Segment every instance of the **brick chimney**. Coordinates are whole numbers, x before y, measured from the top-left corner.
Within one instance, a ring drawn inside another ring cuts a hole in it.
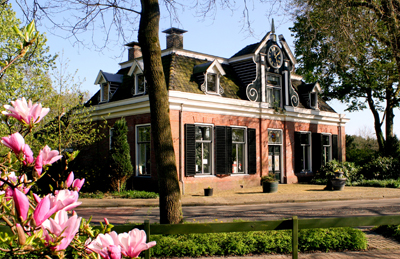
[[[167,34],[166,39],[167,45],[167,49],[172,48],[184,49],[183,48],[183,33],[186,33],[187,31],[180,29],[172,27],[172,28],[165,30],[162,32]]]
[[[141,47],[140,47],[138,42],[131,42],[124,45],[128,47],[129,47],[128,52],[128,61],[136,58],[140,58],[142,56]]]

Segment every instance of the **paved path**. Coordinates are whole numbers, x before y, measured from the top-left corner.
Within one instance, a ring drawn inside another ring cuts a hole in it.
[[[261,213],[261,217],[265,220],[266,216],[287,217],[298,215],[302,212],[304,217],[315,217],[324,216],[335,217],[339,214],[347,216],[354,216],[354,208],[357,207],[360,214],[373,212],[380,215],[391,214],[400,214],[400,189],[364,187],[345,187],[345,191],[324,191],[322,186],[298,184],[294,185],[280,185],[277,193],[271,194],[263,194],[260,187],[237,189],[226,191],[214,190],[214,197],[204,197],[201,193],[193,195],[183,195],[182,200],[184,215],[190,210],[203,209],[206,214],[212,211],[218,211],[224,204],[232,208],[237,205],[233,213],[238,216],[246,214],[248,207],[242,205],[250,205],[263,206],[267,209]],[[112,223],[118,222],[123,223],[132,222],[134,215],[139,216],[139,223],[143,222],[145,217],[153,217],[156,221],[158,217],[158,199],[148,200],[140,199],[136,200],[126,199],[80,199],[83,203],[77,210],[78,215],[86,217],[93,215],[95,221],[102,221],[103,217],[108,217]],[[355,258],[376,259],[400,259],[400,244],[395,241],[385,238],[372,232],[366,232],[370,247],[368,251],[348,251],[344,252],[299,254],[300,259],[351,259]],[[254,259],[290,259],[291,255],[259,255],[250,257]],[[250,259],[249,257],[223,257],[223,259]],[[303,209],[312,203],[316,203],[316,207],[311,209]],[[353,206],[343,206],[345,200]],[[218,257],[206,257],[201,259],[218,259]],[[281,207],[280,212],[275,208]]]

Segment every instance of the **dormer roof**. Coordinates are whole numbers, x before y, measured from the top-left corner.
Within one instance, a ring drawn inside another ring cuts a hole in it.
[[[122,83],[123,77],[124,76],[120,74],[116,74],[105,72],[104,72],[101,70],[100,70],[96,79],[94,83],[95,85],[98,84],[102,83],[102,81],[113,83]]]

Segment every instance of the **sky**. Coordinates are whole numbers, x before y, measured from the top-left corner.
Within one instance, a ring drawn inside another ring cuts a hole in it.
[[[270,6],[263,4],[256,4],[249,7],[251,26],[253,33],[243,29],[242,14],[240,7],[234,11],[217,9],[215,17],[199,18],[193,9],[188,8],[179,12],[179,23],[171,19],[166,11],[161,8],[160,34],[161,49],[166,49],[166,36],[162,31],[172,27],[176,27],[188,31],[183,36],[183,44],[185,49],[226,58],[230,57],[246,46],[260,41],[271,28],[271,18],[275,19],[276,35],[283,35],[294,53],[294,40],[289,29],[293,24],[287,16],[278,15],[270,15]],[[100,70],[107,72],[114,73],[118,71],[120,62],[126,61],[128,55],[127,48],[122,45],[110,45],[108,49],[98,52],[89,44],[79,45],[71,39],[65,39],[65,32],[53,31],[46,26],[46,21],[42,21],[42,24],[38,24],[38,31],[46,33],[51,53],[63,53],[64,59],[69,59],[69,72],[74,73],[77,69],[77,79],[83,82],[82,89],[89,91],[92,96],[100,89],[94,82]],[[346,105],[336,101],[328,102],[338,113],[345,114],[350,120],[346,125],[346,134],[374,137],[373,116],[369,109],[359,112],[345,112]],[[400,110],[396,108],[394,123],[395,134],[400,137]],[[93,32],[87,32],[81,36],[90,40]],[[136,33],[129,41],[138,41]],[[102,39],[101,35],[96,35],[98,40]]]

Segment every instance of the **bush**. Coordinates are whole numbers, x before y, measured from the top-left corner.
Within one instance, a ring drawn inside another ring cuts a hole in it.
[[[376,179],[368,180],[365,179],[360,181],[354,182],[352,182],[351,185],[356,186],[378,187],[395,188],[399,188],[400,186],[400,179],[394,180],[396,179],[378,180]]]
[[[376,227],[373,230],[378,233],[386,237],[390,237],[400,242],[400,225],[384,225]]]
[[[127,191],[117,192],[117,191],[109,193],[104,193],[100,191],[97,191],[93,193],[80,193],[80,198],[86,198],[103,199],[104,197],[117,198],[141,199],[154,199],[159,197],[158,193],[152,192],[143,191],[131,190],[125,190]]]
[[[360,174],[360,168],[355,165],[354,163],[350,162],[340,162],[336,160],[331,160],[333,161],[330,161],[317,172],[311,183],[318,184],[327,184],[328,179],[332,179],[334,177],[334,173],[340,171],[344,173],[344,177],[348,178],[346,184],[350,184],[355,181],[359,181],[363,179],[363,175]]]
[[[394,158],[389,156],[387,157],[382,157],[380,156],[371,161],[362,168],[362,173],[366,179],[395,179],[399,178],[400,174],[399,173],[399,164],[398,160]]]
[[[182,257],[219,256],[226,256],[267,253],[290,253],[292,240],[291,231],[262,231],[248,232],[205,234],[171,235],[166,236],[154,235],[150,239],[157,242],[157,246],[152,248],[152,256],[157,257]],[[350,228],[332,228],[328,229],[308,229],[299,231],[299,251],[303,252],[316,251],[329,251],[333,250],[337,251],[346,250],[361,250],[367,248],[367,243],[365,235],[362,231]]]

